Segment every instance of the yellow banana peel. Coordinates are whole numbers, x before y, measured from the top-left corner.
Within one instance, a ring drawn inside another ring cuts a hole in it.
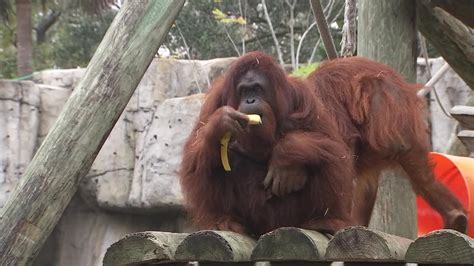
[[[220,143],[221,144],[220,151],[221,160],[224,170],[228,172],[232,170],[231,169],[228,156],[228,145],[231,138],[231,134],[232,133],[228,132],[221,138]],[[262,121],[260,116],[255,114],[250,114],[248,115],[247,115],[249,119],[249,125],[258,125],[262,124]]]

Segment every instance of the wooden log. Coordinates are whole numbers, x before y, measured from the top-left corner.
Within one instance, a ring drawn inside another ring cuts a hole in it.
[[[184,0],[173,1],[169,0],[156,1],[152,0],[142,0],[138,1],[127,1],[118,13],[91,60],[81,81],[74,90],[66,105],[25,172],[18,186],[0,213],[0,265],[21,265],[30,264],[57,223],[66,207],[77,190],[81,178],[87,174],[98,152],[124,109],[152,59],[165,37],[184,3]]]
[[[459,132],[457,136],[466,147],[469,151],[473,152],[474,150],[474,130],[463,130]]]
[[[199,231],[191,234],[186,237],[177,248],[175,255],[175,259],[179,261],[192,261],[215,262],[245,262],[250,261],[251,254],[256,244],[255,240],[249,237],[232,232],[224,231],[214,231],[206,230],[204,231]]]
[[[255,261],[325,261],[325,255],[327,246],[329,241],[328,237],[318,232],[314,231],[291,227],[287,227],[285,228],[279,228],[260,237],[255,248],[252,253],[251,259]]]
[[[109,266],[133,264],[147,263],[169,261],[173,261],[175,252],[177,247],[184,239],[189,234],[180,233],[158,232],[149,231],[130,234],[113,244],[108,248],[104,257],[103,264],[105,266]]]
[[[457,120],[460,122],[461,126],[465,127],[463,128],[474,130],[474,106],[465,106],[457,105],[459,106],[454,106],[450,111],[451,115]]]
[[[472,75],[474,67],[474,48],[471,43],[474,43],[474,37],[465,25],[440,7],[436,7],[435,1],[431,0],[416,0],[417,10],[417,21],[419,30],[436,49],[449,64],[453,69],[466,83],[472,89],[474,89],[474,75]],[[473,8],[467,6],[465,10],[470,10]],[[473,5],[471,3],[465,5]]]
[[[402,74],[405,79],[411,82],[416,82],[416,46],[415,3],[411,0],[398,0],[382,1],[358,0],[358,55],[367,57],[390,66]],[[416,216],[416,197],[411,188],[410,182],[397,171],[383,171],[379,183],[376,201],[371,221],[370,228],[408,238],[416,238],[417,229]]]
[[[445,229],[443,230],[438,230],[430,233],[415,240],[409,247],[406,256],[406,261],[408,262],[428,264],[433,263],[446,264],[444,263],[455,264],[465,264],[474,265],[474,239],[468,236],[453,230]]]
[[[405,257],[406,250],[413,241],[409,239],[396,236],[363,227],[356,226],[358,227],[352,227],[339,231],[330,241],[326,253],[326,259],[334,261],[357,262],[403,262]]]
[[[432,0],[432,5],[441,7],[442,8],[468,26],[474,29],[474,16],[471,14],[474,14],[474,5],[472,5],[472,0]]]

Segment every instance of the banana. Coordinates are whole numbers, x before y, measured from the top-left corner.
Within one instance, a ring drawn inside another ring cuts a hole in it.
[[[225,171],[229,172],[231,169],[228,156],[228,145],[231,138],[231,134],[232,133],[228,132],[224,134],[225,135],[221,138],[220,143],[221,144],[220,151],[221,161]],[[249,119],[249,125],[258,125],[262,124],[262,121],[260,116],[255,114],[250,114],[248,115],[247,115]]]
[[[262,121],[260,115],[254,114],[250,114],[246,116],[249,118],[249,125],[258,125],[262,124]]]

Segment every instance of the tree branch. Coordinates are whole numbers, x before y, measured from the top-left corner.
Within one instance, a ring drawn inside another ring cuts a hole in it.
[[[275,44],[276,51],[278,56],[279,62],[282,66],[284,64],[283,57],[280,45],[275,33],[270,17],[268,12],[265,0],[262,0],[262,4],[266,20],[269,26],[270,31]]]
[[[45,39],[46,33],[52,25],[57,22],[61,14],[61,12],[55,11],[54,10],[48,14],[47,17],[40,21],[38,25],[35,29],[36,33],[36,40],[38,44],[44,43]]]

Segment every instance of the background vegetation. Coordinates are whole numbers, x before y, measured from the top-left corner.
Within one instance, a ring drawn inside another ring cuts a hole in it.
[[[162,57],[200,59],[235,56],[254,50],[261,50],[271,54],[276,58],[281,58],[280,63],[290,64],[295,70],[302,64],[319,61],[326,58],[308,1],[304,0],[274,0],[266,2],[262,0],[195,0],[187,2],[157,56]],[[49,68],[65,68],[86,67],[94,52],[123,1],[103,0],[40,0],[0,0],[0,78],[20,78],[32,73],[22,73],[18,69],[18,64],[19,24],[17,14],[24,5],[18,5],[19,2],[29,3],[31,10],[32,55],[30,60],[32,71],[36,71]],[[344,0],[324,0],[323,3],[336,45],[340,43],[343,20]]]

